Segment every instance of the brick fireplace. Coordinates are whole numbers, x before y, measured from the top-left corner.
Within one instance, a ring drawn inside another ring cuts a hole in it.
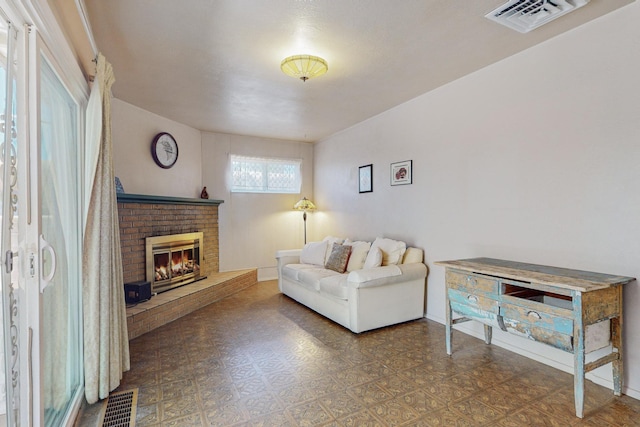
[[[219,272],[219,244],[218,211],[221,200],[195,199],[127,194],[118,194],[118,206],[121,244],[123,263],[123,273],[124,283],[136,282],[146,280],[145,245],[145,238],[150,237],[199,232],[203,233],[204,250],[202,255],[201,275],[205,276]]]
[[[149,300],[127,307],[127,320],[128,336],[130,340],[190,313],[215,301],[233,294],[257,283],[257,269],[248,269],[219,273],[219,243],[218,210],[222,200],[194,199],[128,194],[117,194],[122,255],[123,259],[124,282],[128,283],[146,280],[146,242],[148,237],[166,236],[180,234],[203,233],[200,255],[200,265],[201,275],[208,278],[193,282],[154,296]]]

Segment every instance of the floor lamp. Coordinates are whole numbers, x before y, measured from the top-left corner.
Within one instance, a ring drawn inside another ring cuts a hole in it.
[[[294,205],[293,210],[299,210],[303,211],[304,231],[304,242],[306,246],[307,240],[306,229],[307,211],[315,210],[316,208],[313,202],[304,197]]]

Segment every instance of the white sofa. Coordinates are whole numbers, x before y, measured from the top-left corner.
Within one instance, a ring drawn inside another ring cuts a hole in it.
[[[366,242],[352,242],[346,241],[344,245],[352,245],[351,256],[348,262],[349,268],[343,273],[325,267],[332,251],[341,239],[326,238],[326,250],[322,253],[321,242],[312,242],[302,249],[277,251],[276,255],[279,281],[279,288],[282,293],[352,331],[357,333],[424,317],[427,268],[423,261],[423,250],[416,248],[406,248],[402,242],[379,238],[373,244]]]

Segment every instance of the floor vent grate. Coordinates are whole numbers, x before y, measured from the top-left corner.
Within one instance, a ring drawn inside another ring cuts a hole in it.
[[[105,400],[103,408],[102,421],[99,425],[103,427],[135,427],[135,422],[138,390],[137,388],[130,390],[112,394]]]

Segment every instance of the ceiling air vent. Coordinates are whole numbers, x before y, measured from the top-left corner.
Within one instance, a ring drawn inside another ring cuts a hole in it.
[[[528,32],[563,15],[579,8],[587,4],[589,0],[511,0],[488,14],[485,17],[522,33]]]

